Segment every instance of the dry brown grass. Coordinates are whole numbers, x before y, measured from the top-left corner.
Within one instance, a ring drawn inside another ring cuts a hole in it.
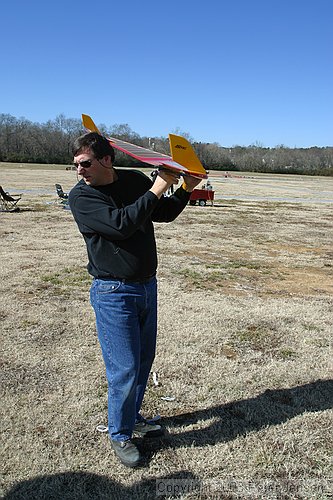
[[[56,203],[54,183],[59,181],[66,191],[75,183],[75,173],[56,168],[0,165],[0,182],[6,190],[24,192],[20,213],[0,213],[1,235],[1,268],[2,390],[3,474],[2,491],[7,499],[71,499],[155,498],[156,479],[200,481],[202,498],[330,498],[332,461],[332,374],[331,370],[332,272],[332,179],[289,176],[251,176],[228,179],[212,174],[217,200],[214,207],[188,207],[175,223],[156,226],[160,265],[159,270],[160,309],[158,350],[154,368],[159,374],[159,386],[149,385],[144,404],[145,415],[161,414],[169,433],[166,440],[140,444],[147,458],[146,467],[131,471],[120,465],[111,451],[107,435],[96,432],[96,425],[106,422],[106,382],[88,296],[90,280],[85,271],[86,257],[84,245],[69,212]],[[174,401],[162,401],[161,396],[174,396]],[[198,498],[194,492],[183,498]]]

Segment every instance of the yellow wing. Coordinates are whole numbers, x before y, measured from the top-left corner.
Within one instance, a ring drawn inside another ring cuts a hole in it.
[[[187,168],[191,174],[196,174],[201,177],[205,178],[207,177],[207,173],[196,154],[191,144],[183,137],[171,134],[169,134],[169,139],[171,151],[172,159],[176,162]]]
[[[82,122],[84,127],[88,130],[92,132],[96,132],[100,134],[100,132],[99,130],[92,119],[89,115],[82,114]]]

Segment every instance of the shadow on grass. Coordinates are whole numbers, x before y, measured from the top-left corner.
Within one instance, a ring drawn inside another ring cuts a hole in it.
[[[136,483],[130,486],[125,486],[105,476],[92,473],[78,472],[70,472],[39,476],[33,478],[19,483],[13,487],[4,495],[3,500],[115,500],[156,498],[157,487],[161,493],[164,487],[165,481],[175,481],[185,480],[194,485],[199,484],[199,480],[190,472],[186,471],[179,471],[179,472],[160,478],[147,479]]]
[[[165,448],[174,448],[182,446],[202,446],[231,441],[237,437],[269,426],[278,425],[307,412],[318,412],[333,408],[333,380],[319,380],[312,383],[285,389],[268,390],[252,398],[215,406],[207,409],[181,414],[163,419],[163,424],[170,427],[192,425],[200,421],[202,426],[205,420],[214,419],[214,422],[206,427],[196,430],[191,430],[169,435],[161,446]]]
[[[185,446],[207,446],[222,442],[228,442],[239,436],[257,431],[268,426],[278,425],[307,412],[319,412],[333,408],[333,380],[319,380],[312,383],[285,389],[268,390],[256,397],[231,403],[218,405],[207,409],[190,412],[163,419],[163,424],[170,427],[191,425],[207,420],[214,419],[213,423],[204,428],[196,430],[185,431],[175,434],[170,434],[163,440],[144,440],[140,446],[148,461],[157,449],[172,449]],[[77,472],[69,472],[51,475],[39,476],[19,483],[6,493],[2,500],[95,500],[156,498],[156,479],[147,479],[127,487],[107,477],[91,473]],[[179,479],[198,480],[190,471],[180,471],[172,475],[166,476],[162,479],[175,480]]]

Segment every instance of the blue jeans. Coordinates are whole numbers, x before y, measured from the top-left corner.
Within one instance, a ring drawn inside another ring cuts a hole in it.
[[[140,410],[151,368],[155,355],[157,328],[157,282],[155,276],[144,284],[126,283],[113,280],[94,279],[90,292],[91,303],[95,311],[97,332],[105,365],[108,384],[108,423],[109,433],[112,440],[122,441],[130,438],[136,422],[142,420]]]

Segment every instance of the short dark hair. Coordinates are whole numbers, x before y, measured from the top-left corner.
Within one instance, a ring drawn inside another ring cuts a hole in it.
[[[73,146],[73,155],[76,156],[85,148],[90,148],[94,154],[97,159],[101,159],[106,156],[110,156],[113,164],[115,157],[115,153],[113,148],[110,143],[107,139],[96,132],[89,132],[79,137],[74,141]]]

